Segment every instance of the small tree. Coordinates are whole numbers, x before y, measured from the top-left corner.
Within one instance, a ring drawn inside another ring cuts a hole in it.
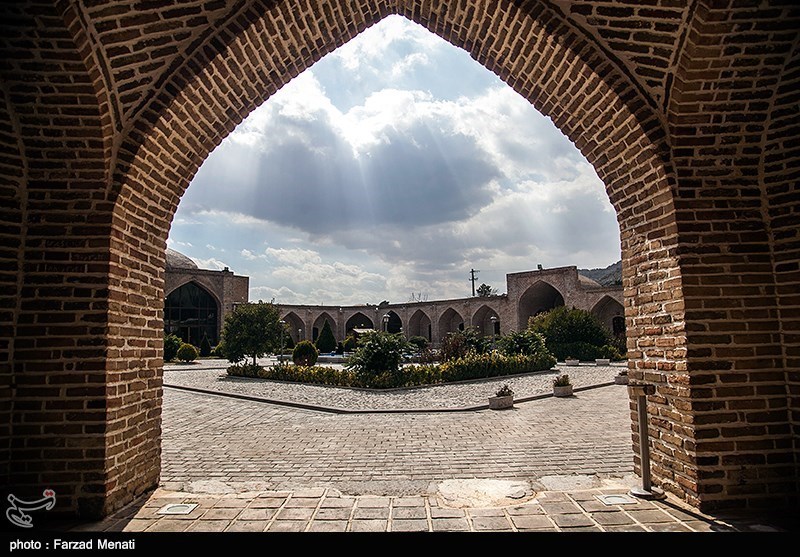
[[[334,351],[337,346],[336,340],[332,331],[329,321],[325,320],[323,327],[316,342],[316,346],[320,353],[329,353]]]
[[[164,361],[169,362],[175,359],[176,356],[179,349],[183,343],[181,339],[177,335],[169,334],[164,336]]]
[[[349,359],[346,367],[355,371],[359,383],[364,386],[398,386],[402,384],[401,370],[402,354],[410,348],[402,335],[376,331],[362,335],[358,340],[358,347]]]
[[[200,349],[199,353],[201,357],[208,357],[211,353],[211,345],[207,335],[204,335],[200,344]]]
[[[179,348],[176,355],[177,359],[183,362],[190,362],[195,360],[198,356],[198,352],[197,348],[190,344],[183,343]]]
[[[547,347],[557,358],[562,359],[569,355],[581,359],[594,359],[603,356],[602,347],[610,343],[611,339],[611,334],[591,312],[575,308],[569,309],[562,306],[530,318],[528,328],[533,331],[544,336]]]
[[[317,349],[309,340],[304,340],[297,343],[294,348],[292,355],[293,362],[297,365],[304,366],[312,366],[316,364],[319,354]]]
[[[429,343],[428,339],[422,336],[412,336],[408,342],[416,347],[418,351],[422,351],[428,347]]]
[[[484,353],[490,349],[491,345],[491,338],[485,337],[481,337],[476,327],[471,327],[461,331],[447,333],[442,340],[442,345],[440,351],[442,362],[465,357],[469,352]]]
[[[496,295],[497,291],[487,284],[483,283],[477,288],[476,292],[479,297],[488,297]]]
[[[529,329],[519,332],[511,332],[498,339],[497,343],[499,348],[502,353],[509,356],[518,355],[523,355],[530,356],[544,354],[549,354],[545,344],[545,340],[542,334],[536,333]]]
[[[257,365],[257,358],[278,349],[280,345],[281,326],[279,322],[279,313],[274,304],[260,302],[255,304],[244,304],[237,306],[235,310],[226,317],[222,335],[224,340],[226,357],[231,363],[236,363],[248,358],[252,358],[253,366]]]

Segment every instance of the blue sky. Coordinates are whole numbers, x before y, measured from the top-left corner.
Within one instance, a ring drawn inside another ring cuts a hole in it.
[[[401,16],[390,16],[327,56],[285,86],[254,112],[207,158],[184,195],[174,220],[167,244],[208,268],[225,268],[250,277],[250,297],[282,303],[347,304],[409,301],[413,292],[434,299],[470,296],[469,269],[480,269],[479,280],[505,292],[505,273],[557,266],[604,267],[620,259],[618,224],[601,181],[573,144],[523,98],[462,51]]]

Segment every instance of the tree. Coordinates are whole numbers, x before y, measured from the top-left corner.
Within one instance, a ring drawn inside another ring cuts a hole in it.
[[[483,283],[477,288],[476,292],[479,297],[489,297],[497,294],[497,291],[487,284]]]
[[[532,331],[543,335],[548,349],[559,359],[564,359],[572,357],[582,360],[590,360],[601,357],[615,357],[613,353],[608,356],[604,355],[606,351],[605,346],[611,341],[611,334],[591,312],[575,308],[569,309],[562,306],[530,318],[528,328]]]
[[[402,376],[402,363],[403,353],[409,350],[409,345],[401,335],[385,332],[373,331],[359,337],[357,350],[350,356],[346,367],[355,371],[358,382],[361,386],[380,387],[401,386],[403,381]]]
[[[281,332],[280,315],[274,304],[260,302],[255,304],[244,304],[237,306],[235,310],[226,317],[222,334],[225,344],[225,355],[230,362],[237,363],[248,357],[253,359],[253,366],[257,365],[257,358],[279,349]]]
[[[208,357],[211,353],[211,345],[207,335],[204,334],[200,344],[200,353],[199,351],[201,357]]]
[[[176,356],[179,349],[183,343],[181,339],[176,335],[170,334],[164,336],[164,361],[169,362],[173,360]]]
[[[329,353],[335,351],[337,346],[337,343],[328,320],[325,320],[323,327],[316,342],[316,346],[320,353]]]

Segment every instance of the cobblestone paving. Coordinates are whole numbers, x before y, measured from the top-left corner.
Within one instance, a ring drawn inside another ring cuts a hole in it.
[[[288,401],[340,409],[403,409],[454,408],[486,405],[488,397],[493,395],[501,385],[507,384],[514,390],[516,399],[552,392],[552,379],[562,373],[568,373],[575,388],[612,382],[620,371],[626,369],[624,365],[600,366],[589,364],[569,367],[559,364],[554,371],[511,377],[489,379],[477,382],[429,386],[381,392],[313,385],[307,385],[228,376],[225,370],[228,362],[207,360],[193,366],[179,365],[169,365],[164,368],[164,384],[247,395],[279,401]]]
[[[281,489],[336,484],[345,491],[354,485],[357,492],[382,486],[415,488],[426,487],[430,481],[457,478],[532,479],[552,475],[621,475],[631,473],[633,460],[627,392],[626,387],[616,385],[582,392],[565,399],[550,398],[518,404],[511,410],[451,413],[339,415],[169,389],[164,390],[162,482],[183,489],[192,482],[211,480],[226,483],[257,482],[262,489]]]

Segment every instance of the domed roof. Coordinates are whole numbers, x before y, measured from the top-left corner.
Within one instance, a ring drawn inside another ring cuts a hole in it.
[[[198,265],[191,259],[187,256],[169,248],[166,249],[166,269],[199,269]]]
[[[583,275],[579,274],[578,277],[580,284],[584,286],[591,287],[601,287],[601,284],[594,280],[587,277]]]

